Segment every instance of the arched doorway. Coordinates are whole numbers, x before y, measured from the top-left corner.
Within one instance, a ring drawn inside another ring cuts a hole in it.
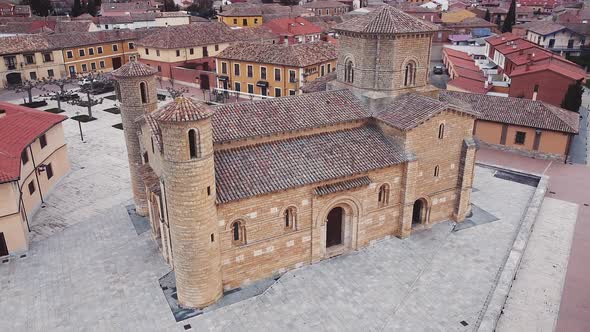
[[[412,226],[415,226],[421,224],[425,222],[427,217],[427,205],[425,200],[423,199],[419,199],[414,202],[413,208],[412,221]]]
[[[10,73],[6,75],[7,83],[8,86],[12,86],[21,84],[22,82],[22,78],[20,73]]]
[[[326,248],[342,244],[343,242],[343,225],[344,211],[342,207],[335,207],[329,212],[327,217],[326,234]]]

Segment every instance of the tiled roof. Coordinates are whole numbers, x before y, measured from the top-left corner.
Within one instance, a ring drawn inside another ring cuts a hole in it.
[[[141,30],[121,29],[116,30],[88,32],[80,31],[67,33],[51,34],[46,37],[49,43],[56,48],[70,48],[88,45],[93,45],[107,43],[114,43],[123,41],[136,39],[142,33],[146,32]],[[80,24],[85,22],[76,22]]]
[[[315,188],[314,191],[316,195],[321,196],[327,195],[332,193],[344,191],[361,187],[369,185],[372,182],[368,176],[363,176],[363,177],[342,181],[321,186]]]
[[[360,16],[351,19],[340,24],[334,28],[338,31],[343,31],[372,34],[388,34],[411,33],[427,32],[438,31],[438,26],[419,19],[398,9],[391,6],[383,6],[376,10]]]
[[[46,36],[42,35],[18,35],[16,36],[2,37],[0,44],[0,55],[11,54],[16,54],[26,52],[37,52],[47,50],[51,50],[56,48],[48,42]]]
[[[568,111],[543,102],[520,98],[504,97],[449,91],[440,91],[441,100],[446,101],[459,100],[470,104],[473,109],[479,113],[478,118],[484,120],[549,130],[571,133],[578,133],[579,127],[579,117],[578,113]]]
[[[301,89],[303,93],[312,93],[317,92],[326,91],[327,85],[327,83],[332,81],[336,79],[338,74],[334,71],[322,77],[317,78],[314,80],[310,82],[306,82]]]
[[[555,33],[567,28],[559,24],[547,21],[539,21],[529,25],[528,30],[537,34],[543,35],[543,36]]]
[[[527,70],[527,66],[522,66],[514,70],[510,73],[510,77],[514,77],[524,75],[535,73],[541,71],[551,71],[574,80],[582,80],[586,78],[586,75],[583,69],[578,70],[557,62],[552,61],[548,63],[540,63],[530,66]]]
[[[407,158],[402,148],[373,127],[363,127],[352,129],[301,137],[233,149],[217,151],[214,153],[217,191],[217,202],[223,203],[324,181],[352,176],[376,169],[384,168],[405,162]]]
[[[262,16],[263,12],[262,10],[262,6],[256,5],[243,5],[237,4],[239,5],[229,5],[223,7],[223,11],[217,14],[219,16],[237,16],[241,17],[258,16]]]
[[[297,17],[293,18],[281,18],[272,20],[262,25],[277,34],[284,35],[292,35],[294,36],[301,35],[318,34],[323,32],[323,28],[319,26],[314,24],[302,17]]]
[[[125,64],[119,68],[110,73],[115,77],[136,77],[147,76],[155,74],[157,70],[139,62],[134,60],[132,60]]]
[[[222,105],[214,108],[213,125],[214,142],[222,142],[294,131],[339,123],[365,119],[370,114],[360,101],[348,90],[339,90],[292,96],[256,101]]]
[[[493,23],[487,21],[481,18],[477,17],[468,17],[458,22],[454,22],[444,23],[444,27],[450,28],[469,27],[473,28],[478,27],[484,27],[493,28],[497,27],[497,25]]]
[[[191,98],[181,96],[183,97],[178,97],[156,112],[152,115],[155,120],[163,122],[174,122],[197,121],[210,117],[213,113],[212,109],[205,103]]]
[[[67,117],[37,110],[4,102],[0,102],[0,110],[5,110],[5,115],[0,118],[0,183],[12,181],[19,179],[20,175],[21,161],[20,157],[23,150],[36,139],[52,127],[68,118]]]
[[[402,95],[395,99],[392,103],[388,105],[374,117],[392,126],[402,130],[409,130],[419,125],[439,113],[445,110],[451,109],[475,116],[476,115],[472,110],[449,103],[437,100],[420,94],[409,93]]]
[[[332,44],[325,42],[317,41],[317,42],[297,44],[267,44],[263,46],[258,43],[240,43],[228,47],[215,57],[217,58],[258,63],[283,65],[297,67],[305,67],[337,59],[337,54],[336,47]]]
[[[148,189],[149,191],[158,195],[161,193],[160,183],[160,179],[155,173],[149,164],[149,163],[140,166],[139,171],[140,176],[142,179],[144,184]]]
[[[163,49],[170,49],[191,47],[196,46],[217,44],[236,41],[239,40],[239,35],[232,32],[232,30],[223,24],[218,22],[211,22],[209,23],[187,24],[188,25],[169,26],[158,30],[137,41],[137,45]]]
[[[493,86],[489,85],[486,89],[483,81],[470,79],[465,77],[458,77],[447,82],[447,87],[451,86],[467,92],[470,92],[484,94],[491,90]]]
[[[144,116],[146,121],[149,126],[151,132],[159,151],[162,151],[163,145],[163,143],[161,137],[161,130],[157,121],[153,118],[151,114],[145,114]]]
[[[499,45],[506,42],[515,40],[520,39],[520,37],[509,32],[498,35],[486,38],[486,42],[493,46]]]

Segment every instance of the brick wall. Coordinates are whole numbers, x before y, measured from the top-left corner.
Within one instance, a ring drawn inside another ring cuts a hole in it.
[[[548,70],[537,72],[511,77],[511,83],[509,92],[509,96],[529,99],[533,99],[534,86],[538,85],[537,99],[559,107],[570,84],[575,83],[575,80],[561,75]]]

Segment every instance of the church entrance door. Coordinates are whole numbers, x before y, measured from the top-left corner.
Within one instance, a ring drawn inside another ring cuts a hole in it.
[[[343,230],[343,224],[344,210],[340,207],[335,207],[329,212],[327,217],[326,234],[326,247],[329,248],[329,247],[342,244]]]
[[[423,223],[424,220],[426,215],[426,208],[425,203],[423,199],[419,199],[417,200],[416,200],[413,206],[412,225],[413,226]]]

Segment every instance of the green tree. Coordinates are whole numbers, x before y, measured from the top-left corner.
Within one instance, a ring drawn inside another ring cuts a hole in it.
[[[185,9],[193,15],[197,15],[202,17],[209,18],[215,16],[215,11],[213,7],[213,1],[211,0],[198,0]]]
[[[180,10],[179,6],[174,3],[174,0],[164,0],[164,4],[163,9],[165,12],[178,11]]]
[[[486,9],[485,16],[484,15],[484,20],[488,21],[489,23],[491,20],[491,14],[489,10],[490,9]]]
[[[508,32],[512,32],[512,26],[517,23],[516,22],[516,0],[512,0],[506,18],[503,23],[501,31],[502,31],[502,33]]]
[[[39,16],[49,16],[53,10],[53,6],[49,0],[23,0],[22,3],[24,5],[29,5],[31,8],[32,14]]]
[[[561,105],[562,108],[566,109],[571,111],[578,112],[580,107],[582,103],[582,97],[584,90],[582,83],[582,79],[570,85],[567,90]]]
[[[71,15],[72,17],[76,17],[84,13],[80,0],[74,0],[74,3],[71,10]]]
[[[98,15],[97,14],[97,6],[95,0],[88,0],[87,5],[86,12],[91,15],[94,16]]]
[[[498,15],[497,14],[496,19],[494,23],[495,23],[499,28],[502,23],[501,18],[501,17],[502,16]]]

